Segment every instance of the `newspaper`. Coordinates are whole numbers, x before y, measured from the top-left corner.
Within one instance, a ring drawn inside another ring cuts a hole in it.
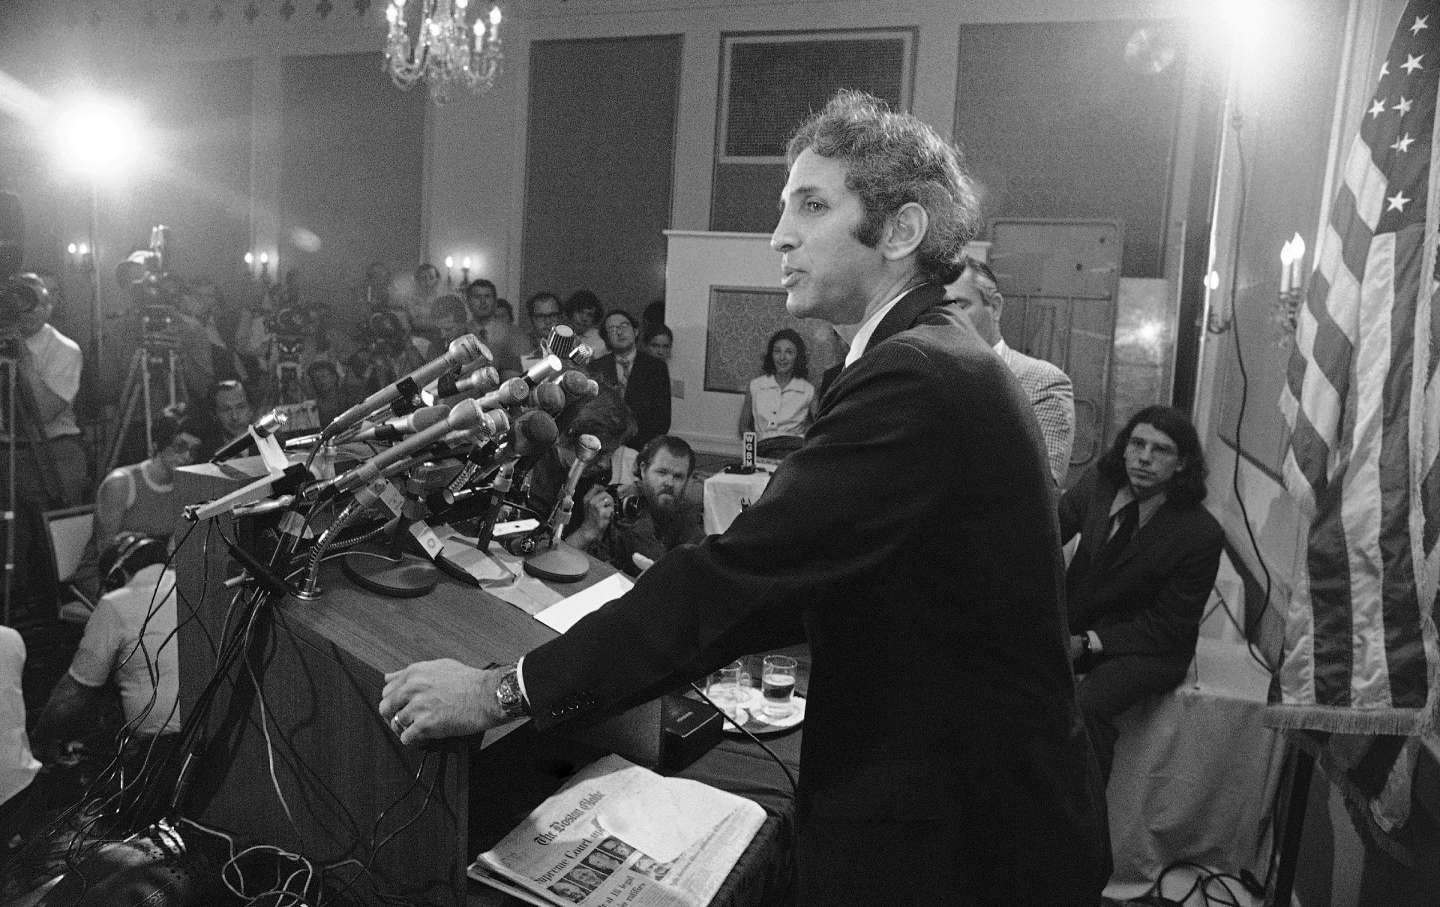
[[[543,803],[491,850],[479,854],[467,871],[470,877],[535,905],[566,907],[573,904],[646,907],[703,907],[710,902],[766,818],[763,808],[748,799],[687,779],[666,778],[612,754],[589,765]]]

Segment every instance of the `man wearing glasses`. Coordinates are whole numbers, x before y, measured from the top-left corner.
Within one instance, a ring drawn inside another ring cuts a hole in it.
[[[526,308],[531,326],[532,351],[521,357],[522,367],[527,370],[542,359],[544,355],[542,346],[552,329],[563,320],[562,306],[558,297],[550,292],[537,292],[526,300]]]

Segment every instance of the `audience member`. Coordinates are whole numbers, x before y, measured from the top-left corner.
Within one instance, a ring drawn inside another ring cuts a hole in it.
[[[631,442],[632,447],[641,448],[653,438],[668,432],[671,421],[670,382],[668,367],[665,362],[639,350],[636,343],[638,325],[632,314],[616,309],[604,317],[604,328],[611,353],[592,361],[589,368],[591,375],[599,382],[608,384],[619,389],[636,420],[638,428]]]
[[[673,351],[673,333],[671,329],[662,323],[649,323],[644,326],[641,333],[641,341],[645,351],[656,358],[666,362],[668,367]]]
[[[562,536],[570,544],[602,559],[607,558],[606,537],[614,514],[615,502],[605,484],[612,471],[611,457],[634,435],[635,421],[619,392],[611,386],[602,385],[596,397],[578,406],[567,407],[558,421],[559,435],[554,446],[540,458],[530,473],[532,507],[542,521],[549,517],[574,462],[580,435],[589,434],[598,439],[601,445],[600,453],[586,466],[574,495],[571,516]]]
[[[642,571],[641,563],[656,561],[665,553],[682,544],[701,542],[705,536],[701,509],[685,496],[695,465],[695,453],[684,440],[672,435],[662,435],[653,439],[641,449],[636,460],[633,482],[617,490],[620,498],[612,524],[609,560],[615,566],[633,576]],[[636,561],[637,553],[646,561]]]
[[[665,319],[666,307],[664,298],[657,298],[646,305],[642,311],[641,319],[642,323],[642,328],[647,329],[653,325],[665,325]]]
[[[307,365],[306,375],[317,409],[317,415],[321,426],[327,425],[357,400],[348,395],[345,390],[338,363],[326,356],[318,356]]]
[[[757,435],[757,454],[768,457],[780,457],[799,447],[811,422],[812,406],[816,393],[814,386],[808,381],[808,359],[804,341],[794,329],[784,328],[771,335],[762,362],[762,374],[751,381],[746,391],[739,418],[739,432],[755,431]]]
[[[114,539],[121,531],[132,531],[163,538],[170,537],[177,522],[181,503],[175,498],[173,481],[176,468],[190,464],[203,441],[191,432],[183,408],[168,409],[152,422],[153,455],[144,461],[115,469],[100,483],[96,498],[93,539]]]
[[[498,290],[493,282],[484,278],[477,278],[463,287],[464,298],[472,325],[478,327],[481,323],[489,324],[493,318],[498,299]]]
[[[42,281],[35,274],[20,274],[0,284],[0,345],[16,365],[15,425],[0,425],[0,489],[14,487],[15,500],[2,502],[15,518],[7,526],[13,533],[15,568],[10,578],[11,623],[55,617],[58,588],[53,572],[44,511],[79,504],[88,499],[88,466],[73,405],[80,387],[82,355],[78,345],[49,324],[54,302]],[[14,476],[9,472],[13,452]]]
[[[603,305],[595,293],[587,289],[576,290],[566,301],[564,308],[567,320],[575,332],[578,341],[589,346],[595,359],[605,355],[608,349],[607,343],[608,339],[603,332],[601,324],[605,316]]]
[[[1194,654],[1202,612],[1217,574],[1224,532],[1204,507],[1206,466],[1196,431],[1184,413],[1166,406],[1150,406],[1134,415],[1106,454],[1062,498],[1059,511],[1062,542],[1080,533],[1080,542],[1066,574],[1071,657],[1078,675],[1078,700],[1105,779],[1109,777],[1118,732],[1114,719],[1146,696],[1171,689],[1181,682]]]
[[[347,366],[347,392],[362,398],[398,380],[424,364],[427,360],[411,341],[412,337],[393,311],[379,311],[371,314],[367,322],[367,342],[363,349],[352,356]]]
[[[234,380],[221,380],[212,385],[206,396],[207,408],[188,421],[188,431],[200,439],[201,443],[195,454],[196,460],[202,461],[211,457],[223,445],[247,430],[255,416],[250,396],[245,384]]]
[[[12,627],[0,625],[0,854],[27,811],[27,791],[42,765],[32,754],[26,724],[26,710],[22,687],[22,682],[27,654],[26,645],[20,633]]]
[[[100,564],[103,594],[86,625],[85,632],[68,670],[54,688],[35,728],[36,749],[52,754],[60,744],[84,729],[80,723],[94,712],[107,688],[117,690],[126,722],[119,754],[128,779],[149,759],[151,765],[161,765],[177,740],[182,721],[178,706],[179,672],[175,571],[165,567],[168,557],[166,542],[140,533],[122,533],[102,554]],[[154,785],[156,795],[163,797],[169,790],[164,782]],[[171,765],[171,776],[179,768]]]
[[[541,291],[533,294],[526,299],[525,307],[530,326],[530,351],[521,356],[522,368],[527,370],[542,359],[544,355],[543,346],[553,328],[562,321],[562,306],[558,296],[548,291]],[[603,350],[593,350],[597,356],[603,353]]]
[[[413,282],[406,287],[402,295],[404,307],[409,317],[412,330],[415,334],[433,341],[435,329],[431,316],[432,305],[437,298],[445,292],[441,284],[441,274],[433,263],[425,262],[417,266],[413,275]]]
[[[524,345],[519,342],[516,333],[503,317],[497,317],[497,300],[494,285],[488,281],[473,281],[466,289],[467,294],[466,305],[470,318],[469,330],[473,331],[491,352],[492,363],[503,378],[514,377],[522,372],[521,359]]]
[[[514,308],[512,304],[508,299],[502,298],[496,299],[496,309],[498,317],[507,325],[512,327],[516,325],[516,316]]]
[[[965,269],[946,289],[946,298],[959,304],[983,339],[992,346],[1015,375],[1031,404],[1045,440],[1052,475],[1057,486],[1062,485],[1067,474],[1074,440],[1075,424],[1072,381],[1059,367],[1045,360],[1032,357],[1009,347],[1001,334],[1000,325],[1004,301],[994,274],[985,263],[966,256],[963,262]]]
[[[179,296],[180,369],[187,399],[200,399],[216,379],[240,379],[246,375],[246,365],[224,339],[216,319],[220,299],[218,290],[212,281],[200,279],[183,286]]]

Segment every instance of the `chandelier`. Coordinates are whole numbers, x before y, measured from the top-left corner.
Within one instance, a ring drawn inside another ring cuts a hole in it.
[[[389,27],[385,50],[385,67],[395,85],[407,90],[423,79],[429,82],[433,99],[438,103],[447,102],[457,87],[477,94],[490,91],[500,71],[503,58],[498,28],[502,17],[498,5],[491,9],[487,20],[477,15],[472,25],[466,22],[469,0],[417,0],[418,23],[415,38],[411,40],[405,10],[408,0],[392,0],[386,11]]]

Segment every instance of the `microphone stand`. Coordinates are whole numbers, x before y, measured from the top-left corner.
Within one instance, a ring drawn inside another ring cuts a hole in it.
[[[527,573],[543,580],[566,583],[579,581],[588,573],[589,561],[587,556],[562,540],[562,535],[572,513],[575,491],[584,469],[599,453],[600,441],[592,435],[581,435],[577,444],[576,459],[570,468],[565,484],[552,512],[546,528],[547,540],[541,543],[546,547],[525,558],[524,568]]]
[[[440,544],[428,526],[422,522],[425,511],[415,478],[407,478],[400,510],[379,552],[356,548],[342,558],[342,569],[346,577],[359,586],[378,595],[395,598],[412,598],[429,594],[438,584],[441,570],[430,560],[411,552],[408,540],[412,527],[420,527],[416,538],[421,546],[430,550],[432,557],[438,555]]]

